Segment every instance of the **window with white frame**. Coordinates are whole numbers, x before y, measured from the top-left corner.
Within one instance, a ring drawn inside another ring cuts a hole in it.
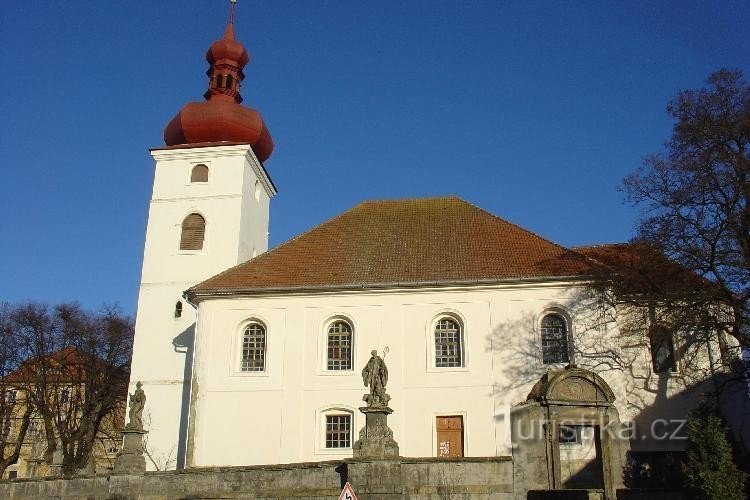
[[[565,363],[569,362],[568,330],[566,321],[560,314],[547,314],[542,318],[540,326],[541,334],[542,352],[543,364]]]
[[[244,372],[261,372],[265,370],[266,352],[266,329],[264,325],[259,322],[253,321],[248,324],[244,329],[242,336],[241,355],[241,362],[240,369]]]
[[[327,370],[352,370],[352,342],[353,334],[351,325],[347,322],[343,320],[336,320],[329,325],[327,333]]]
[[[325,448],[329,449],[346,448],[351,448],[351,439],[352,415],[348,413],[330,413],[325,415]]]
[[[181,227],[180,250],[199,250],[203,249],[204,239],[205,235],[206,221],[203,216],[197,213],[190,213],[183,221]]]
[[[448,367],[463,367],[463,333],[461,324],[456,318],[450,317],[442,317],[436,322],[434,331],[435,351],[435,367],[439,368]]]

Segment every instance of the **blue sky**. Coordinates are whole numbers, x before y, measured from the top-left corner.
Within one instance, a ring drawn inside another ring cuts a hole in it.
[[[561,244],[568,246],[629,240],[637,211],[623,203],[617,185],[648,153],[660,150],[673,126],[664,108],[679,89],[700,87],[709,73],[721,67],[740,68],[750,77],[750,42],[746,35],[750,2],[644,1],[539,2],[531,1],[388,1],[238,0],[235,31],[252,55],[243,87],[244,103],[261,111],[277,146],[266,166],[280,192],[271,205],[270,245],[274,246],[363,200],[455,194]],[[96,2],[5,2],[0,30],[5,76],[0,82],[0,148],[4,162],[0,258],[0,300],[80,301],[87,307],[118,302],[128,314],[135,310],[153,165],[147,148],[162,146],[162,128],[187,101],[200,100],[206,86],[204,50],[223,33],[229,4],[223,0]]]

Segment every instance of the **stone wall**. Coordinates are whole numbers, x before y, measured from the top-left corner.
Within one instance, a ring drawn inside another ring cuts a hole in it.
[[[509,457],[450,459],[352,460],[267,466],[204,468],[167,472],[152,472],[141,475],[115,475],[73,479],[19,480],[0,483],[0,499],[40,499],[51,498],[61,500],[85,498],[89,500],[143,500],[219,498],[263,498],[332,499],[338,496],[347,479],[360,500],[399,498],[420,499],[460,498],[510,500],[513,496],[512,463]]]

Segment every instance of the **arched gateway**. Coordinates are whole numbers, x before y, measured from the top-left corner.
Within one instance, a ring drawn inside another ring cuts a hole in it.
[[[622,487],[622,468],[628,441],[622,437],[619,416],[614,404],[615,396],[606,382],[594,372],[573,367],[558,370],[550,370],[534,385],[525,402],[514,407],[511,411],[515,491],[537,490],[590,489],[602,491],[604,498],[614,499],[618,488]]]

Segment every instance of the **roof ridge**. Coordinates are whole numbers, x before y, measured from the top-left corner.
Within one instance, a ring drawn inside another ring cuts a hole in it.
[[[443,195],[439,196],[415,197],[396,198],[374,199],[364,200],[357,204],[354,208],[361,205],[369,204],[390,203],[399,202],[422,201],[430,201],[447,200],[456,199],[460,201],[466,201],[456,195]]]
[[[586,245],[577,245],[569,248],[574,249],[586,249],[601,248],[617,246],[622,246],[631,245],[633,242],[614,242],[610,243],[602,243]]]

